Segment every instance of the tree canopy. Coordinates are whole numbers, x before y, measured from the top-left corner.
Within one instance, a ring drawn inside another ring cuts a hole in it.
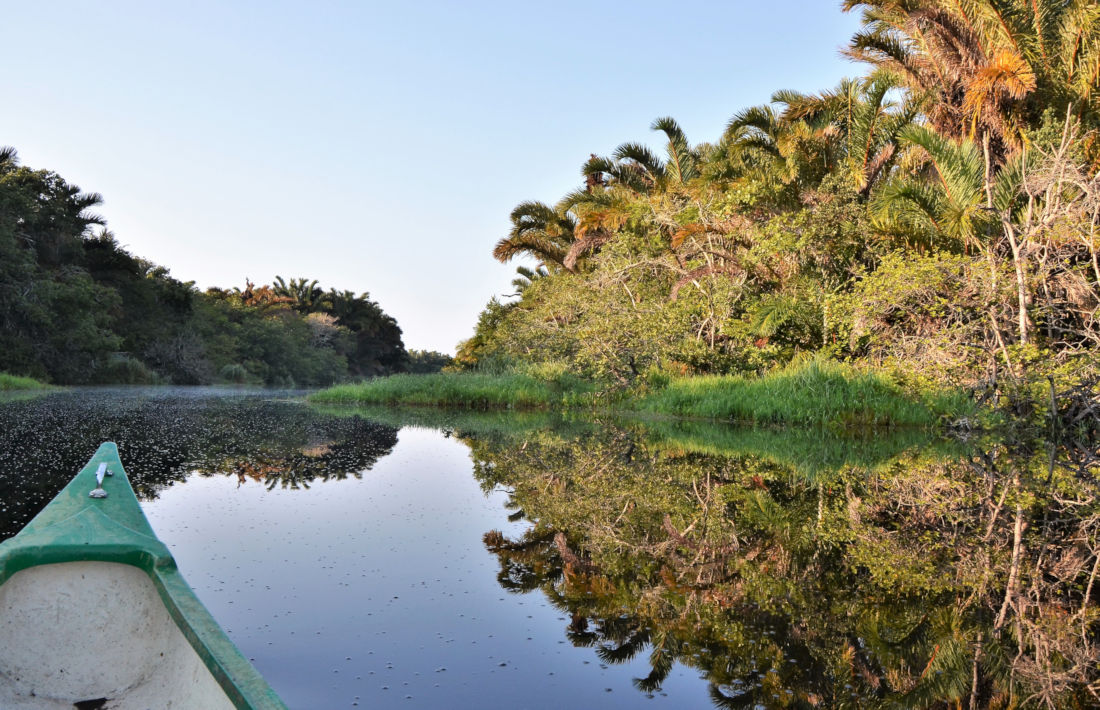
[[[895,371],[901,380],[971,384],[1036,376],[1084,376],[1096,372],[1100,273],[1096,239],[1100,208],[1100,12],[1090,0],[1048,2],[851,0],[844,8],[862,13],[862,24],[846,50],[867,72],[816,93],[776,90],[770,103],[738,110],[714,143],[692,143],[672,117],[659,117],[651,125],[663,149],[625,142],[607,156],[592,155],[581,164],[582,185],[553,203],[524,201],[511,213],[512,228],[492,253],[501,262],[523,257],[535,261],[537,271],[521,271],[515,294],[489,303],[472,337],[459,346],[458,364],[474,368],[552,362],[583,374],[630,386],[648,373],[760,373],[812,351]]]
[[[158,383],[197,384],[231,382],[287,386],[325,385],[351,377],[403,371],[409,363],[398,324],[364,293],[322,289],[315,280],[275,277],[272,285],[257,286],[246,280],[245,288],[198,290],[193,283],[175,280],[167,269],[127,252],[92,209],[102,201],[100,195],[84,192],[55,173],[21,166],[14,148],[0,148],[0,370],[66,384],[105,383]]]

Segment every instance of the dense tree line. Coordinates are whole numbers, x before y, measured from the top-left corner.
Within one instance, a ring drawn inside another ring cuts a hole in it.
[[[554,204],[523,202],[511,214],[512,228],[492,252],[502,262],[522,255],[538,261],[537,269],[520,268],[515,299],[493,300],[482,313],[473,337],[459,346],[458,362],[467,367],[489,368],[548,361],[625,384],[648,372],[761,372],[811,350],[884,367],[911,379],[974,383],[1093,371],[1099,338],[1100,276],[1096,242],[1100,211],[1100,9],[1090,0],[845,1],[845,9],[862,11],[862,28],[850,41],[847,54],[870,67],[866,74],[815,94],[778,90],[770,103],[739,111],[715,143],[692,144],[673,118],[659,118],[652,125],[666,143],[663,156],[635,142],[621,145],[609,156],[594,155],[581,166],[583,185]]]
[[[398,324],[364,293],[321,289],[315,281],[276,278],[272,285],[200,291],[193,284],[172,278],[167,269],[128,253],[105,227],[104,219],[89,211],[102,201],[98,194],[84,192],[55,173],[21,166],[13,149],[0,149],[0,370],[65,384],[142,383],[202,384],[216,382],[258,383],[282,386],[326,385],[353,376],[369,376],[405,370],[408,360]]]

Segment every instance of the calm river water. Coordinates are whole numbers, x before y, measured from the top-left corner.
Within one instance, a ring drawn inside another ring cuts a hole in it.
[[[561,420],[548,417],[326,410],[309,406],[293,392],[160,388],[74,390],[0,403],[0,539],[14,534],[61,488],[103,440],[115,441],[152,525],[215,618],[292,708],[932,707],[936,705],[1098,707],[1100,492],[1093,451],[1027,443],[927,441],[915,436],[841,437],[824,432]]]

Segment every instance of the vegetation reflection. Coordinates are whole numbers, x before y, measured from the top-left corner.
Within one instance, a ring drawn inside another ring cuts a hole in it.
[[[357,417],[330,417],[313,411],[297,401],[281,399],[270,392],[212,392],[208,390],[160,388],[61,392],[23,401],[11,401],[0,408],[0,482],[6,493],[0,505],[0,539],[14,534],[62,488],[103,440],[117,441],[130,479],[140,499],[155,499],[162,490],[193,475],[233,477],[241,484],[256,482],[269,488],[304,489],[314,483],[357,477],[391,452],[397,441],[397,429]]]
[[[677,661],[703,671],[716,707],[1095,707],[1100,686],[1096,576],[1100,559],[1100,500],[1095,451],[995,443],[975,447],[910,440],[837,439],[818,433],[673,427],[667,430],[607,426],[563,437],[544,429],[525,433],[463,436],[474,453],[476,475],[484,487],[509,489],[512,518],[526,517],[533,525],[516,540],[490,531],[484,543],[500,560],[500,585],[517,594],[539,590],[570,618],[566,634],[576,646],[591,647],[604,663],[620,663],[648,653],[650,673],[634,681],[640,692],[657,692]]]

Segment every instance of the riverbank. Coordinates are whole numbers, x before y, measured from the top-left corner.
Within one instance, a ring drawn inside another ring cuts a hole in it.
[[[572,406],[593,387],[580,379],[563,382],[541,379],[525,374],[435,373],[419,375],[402,374],[372,379],[361,383],[337,385],[309,396],[311,401],[325,404],[376,405],[402,405],[448,407],[479,410],[504,409],[554,409]]]
[[[17,376],[6,373],[0,372],[0,391],[16,391],[39,390],[50,389],[52,386],[29,377]]]
[[[973,415],[974,406],[963,393],[934,393],[920,398],[907,393],[883,375],[862,372],[840,363],[815,360],[781,369],[755,379],[737,376],[651,377],[632,389],[613,391],[598,384],[566,376],[548,380],[522,374],[443,373],[428,375],[399,375],[325,389],[309,397],[315,403],[358,405],[368,404],[455,407],[470,409],[598,409],[709,420],[780,424],[903,427],[927,427]]]

